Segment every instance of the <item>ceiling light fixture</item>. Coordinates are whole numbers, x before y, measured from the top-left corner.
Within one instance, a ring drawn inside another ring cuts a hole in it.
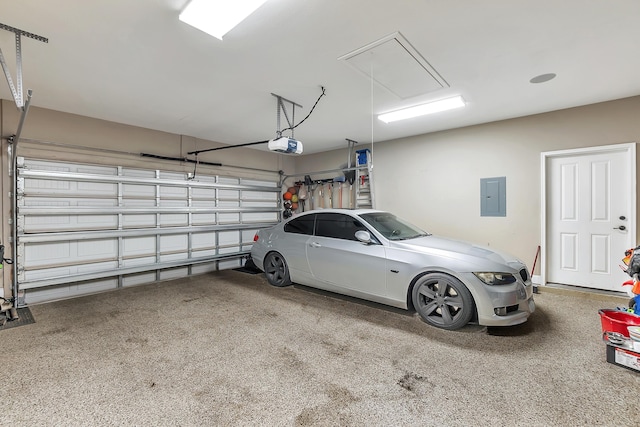
[[[191,0],[179,16],[180,20],[196,28],[221,40],[223,36],[247,17],[268,0]]]
[[[379,115],[378,119],[386,123],[412,118],[462,107],[466,105],[463,97],[460,95],[453,97],[431,102]]]

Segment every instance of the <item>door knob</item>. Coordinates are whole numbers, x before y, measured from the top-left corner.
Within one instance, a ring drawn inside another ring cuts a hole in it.
[[[624,216],[620,216],[619,219],[622,220],[626,220],[626,217]]]
[[[620,227],[614,227],[614,229],[618,229],[622,231],[623,231],[627,228],[623,225],[618,226]]]

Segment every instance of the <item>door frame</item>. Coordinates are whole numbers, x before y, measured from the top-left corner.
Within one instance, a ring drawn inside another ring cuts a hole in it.
[[[547,285],[547,178],[547,161],[552,158],[559,157],[568,157],[580,155],[597,154],[611,152],[626,151],[630,176],[630,186],[631,190],[630,201],[629,226],[629,235],[636,241],[636,222],[637,198],[636,194],[637,188],[636,161],[636,142],[625,143],[591,147],[543,152],[541,154],[541,239],[540,266],[540,284],[543,286]],[[621,260],[624,254],[620,254]]]

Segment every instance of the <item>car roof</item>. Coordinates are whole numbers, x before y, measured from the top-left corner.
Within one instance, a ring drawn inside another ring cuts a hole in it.
[[[316,209],[295,214],[291,219],[304,215],[320,213],[341,213],[345,214],[358,215],[367,213],[380,212],[386,212],[381,210],[371,209],[359,209],[337,208],[328,208],[324,209]]]

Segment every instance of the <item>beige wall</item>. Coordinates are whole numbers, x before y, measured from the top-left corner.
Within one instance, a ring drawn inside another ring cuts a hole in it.
[[[519,257],[531,267],[540,238],[540,152],[640,141],[640,96],[610,102],[374,144],[359,144],[356,149],[373,148],[376,202],[377,208],[392,211],[433,233],[471,241],[509,252]],[[217,146],[214,142],[32,107],[24,127],[22,137],[80,146],[129,152],[134,155],[78,150],[38,144],[20,143],[19,155],[62,160],[192,172],[193,164],[142,159],[135,154],[143,152],[182,158],[189,151]],[[261,177],[274,175],[265,172],[235,169],[230,165],[273,171],[283,170],[289,174],[340,168],[347,162],[347,149],[295,157],[244,148],[202,154],[199,160],[223,163],[223,168],[198,167],[200,172]],[[480,178],[507,176],[507,217],[480,217]],[[7,256],[12,257],[9,241],[10,181],[7,177],[6,140],[3,139],[1,172],[3,195],[0,199],[0,207],[3,213],[2,242],[8,247]],[[20,115],[13,102],[4,100],[0,105],[0,130],[3,138],[15,133]],[[3,277],[5,295],[10,295],[10,275],[7,267]],[[338,175],[330,174],[323,176],[313,175],[314,179]],[[288,184],[303,178],[291,178]]]
[[[626,99],[425,135],[373,144],[376,208],[392,211],[432,233],[475,242],[511,253],[519,257],[531,268],[540,239],[541,215],[540,152],[640,141],[640,96]],[[505,176],[507,183],[507,217],[480,217],[480,178]],[[346,158],[346,149],[304,156],[296,161],[298,172],[320,170],[335,167]],[[368,144],[356,148],[372,147]]]
[[[51,144],[20,142],[17,155],[63,161],[115,165],[151,169],[193,172],[195,164],[142,158],[138,154],[143,152],[170,157],[185,157],[189,151],[215,147],[222,144],[190,137],[131,126],[65,113],[34,107],[29,110],[20,139],[31,139],[89,148],[88,150]],[[200,154],[198,160],[211,162],[222,163],[224,167],[198,166],[197,173],[226,175],[279,180],[279,169],[289,173],[295,173],[295,161],[293,157],[249,148],[238,148]],[[9,241],[11,230],[9,223],[11,216],[11,202],[9,196],[11,181],[8,175],[7,142],[6,138],[16,133],[21,113],[12,101],[2,100],[0,104],[0,129],[2,137],[2,162],[0,166],[2,193],[0,208],[2,212],[1,241],[6,247],[6,257],[13,258]],[[11,280],[10,269],[6,266],[2,275],[4,296],[11,295]]]

